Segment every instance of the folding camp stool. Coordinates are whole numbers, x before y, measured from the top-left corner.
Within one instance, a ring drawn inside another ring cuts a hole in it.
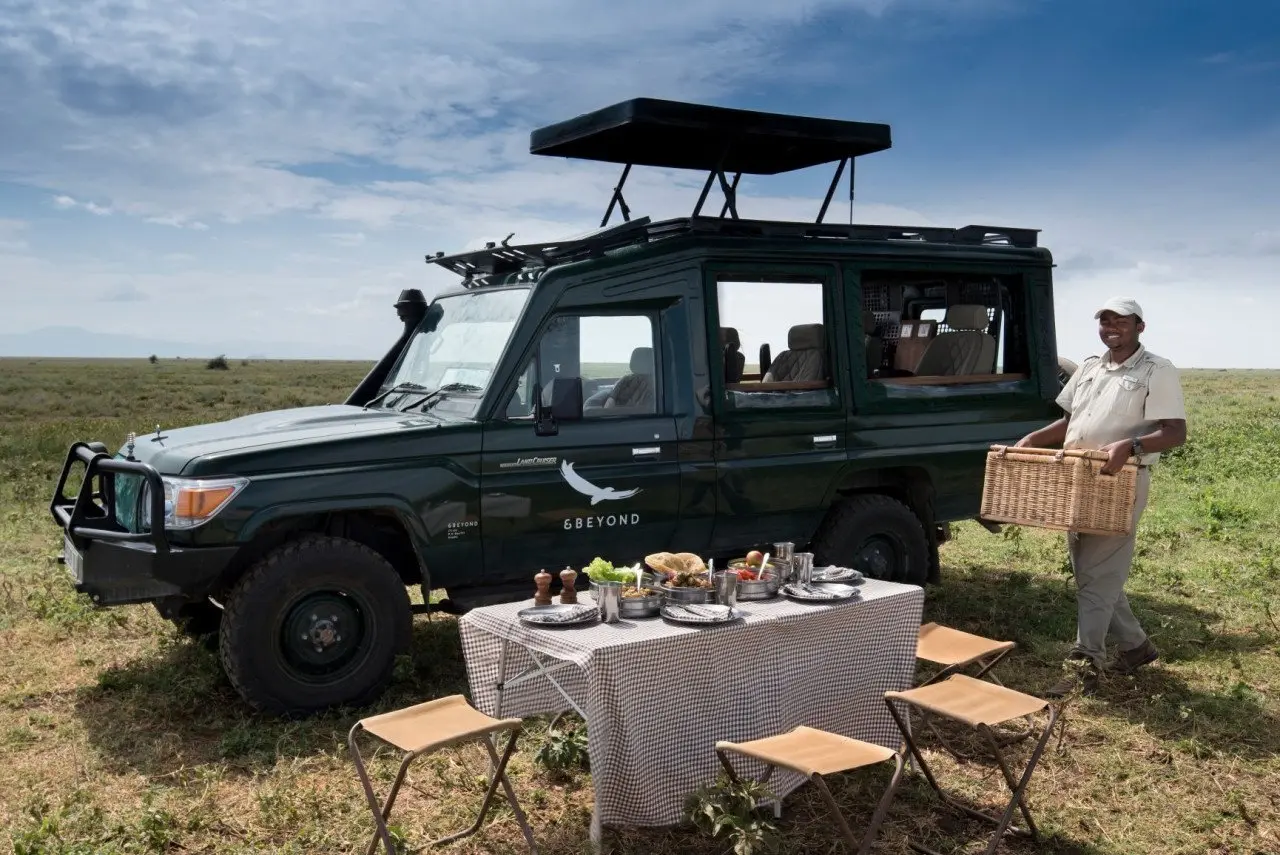
[[[887,748],[814,728],[800,726],[786,733],[742,743],[718,741],[715,748],[718,758],[732,780],[736,783],[740,780],[726,754],[734,753],[766,763],[766,770],[759,783],[766,783],[776,768],[782,767],[807,776],[816,785],[850,844],[861,855],[868,853],[895,793],[903,770],[903,755]],[[895,762],[895,771],[859,844],[825,782],[823,776],[881,763],[892,758]]]
[[[1017,647],[1015,642],[992,639],[934,623],[927,623],[919,628],[916,658],[944,667],[918,685],[928,685],[942,680],[954,673],[978,669],[970,675],[979,679],[986,678],[999,685],[1003,685],[992,669]],[[1028,726],[1019,731],[1001,737],[1001,745],[1008,745],[1026,738],[1037,731],[1029,720]],[[960,759],[961,754],[935,727],[927,714],[922,713],[922,718],[950,753]]]
[[[944,679],[954,673],[962,672],[971,666],[979,666],[979,670],[971,676],[978,678],[988,677],[997,684],[1001,684],[997,676],[990,672],[1002,659],[1016,647],[1016,642],[995,640],[934,623],[928,623],[920,626],[916,657],[944,667],[920,685],[927,685]]]
[[[1058,718],[1058,708],[1042,699],[963,674],[954,674],[945,680],[899,692],[886,692],[884,698],[914,759],[932,787],[944,801],[974,817],[995,823],[996,829],[986,850],[987,855],[994,853],[1007,830],[1038,841],[1038,832],[1025,801],[1025,792]],[[985,738],[1012,794],[1002,816],[997,817],[966,805],[944,791],[939,785],[912,737],[908,722],[895,705],[895,701],[973,728]],[[993,727],[1004,722],[1033,715],[1048,707],[1048,720],[1019,779],[1015,779],[1001,750],[1002,746]],[[1015,806],[1027,821],[1027,829],[1019,828],[1011,823]],[[939,855],[935,851],[910,841],[911,848],[929,855]]]
[[[505,771],[522,726],[520,718],[498,719],[487,716],[468,704],[463,695],[453,695],[360,720],[351,729],[348,739],[349,747],[376,823],[377,829],[365,853],[372,855],[380,838],[389,855],[397,855],[386,823],[409,766],[417,757],[447,747],[469,742],[484,742],[493,766],[488,788],[477,819],[470,828],[433,841],[424,848],[452,841],[475,833],[482,825],[497,787],[500,782],[531,851],[536,855],[537,849],[531,832]],[[384,806],[380,808],[356,742],[356,737],[360,729],[406,753]],[[499,757],[490,736],[504,730],[510,730],[510,737],[503,755]]]

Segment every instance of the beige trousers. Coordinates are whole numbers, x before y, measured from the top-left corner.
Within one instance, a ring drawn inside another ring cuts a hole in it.
[[[1133,520],[1133,533],[1127,536],[1076,534],[1067,534],[1068,549],[1077,585],[1078,629],[1073,655],[1086,655],[1100,668],[1104,666],[1108,633],[1114,638],[1120,650],[1130,650],[1140,646],[1148,637],[1133,614],[1124,591],[1135,550],[1137,526],[1147,502],[1151,476],[1149,467],[1141,467],[1138,472]]]

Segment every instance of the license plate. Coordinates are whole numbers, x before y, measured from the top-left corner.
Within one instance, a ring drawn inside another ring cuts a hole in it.
[[[69,536],[64,535],[64,560],[66,565],[76,582],[83,582],[84,573],[83,566],[83,554],[78,550]]]

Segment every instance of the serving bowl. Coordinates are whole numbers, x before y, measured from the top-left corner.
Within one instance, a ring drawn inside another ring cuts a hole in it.
[[[783,572],[787,565],[783,562],[771,559],[763,570],[755,565],[749,565],[745,559],[729,561],[728,571],[738,571],[746,568],[761,574],[756,580],[738,580],[737,598],[741,600],[762,600],[776,597],[781,587]]]
[[[715,593],[713,587],[670,586],[664,582],[658,586],[663,593],[664,598],[673,602],[698,604],[714,602]]]
[[[660,590],[653,588],[647,588],[648,594],[643,596],[621,596],[620,601],[620,616],[624,618],[638,618],[655,617],[659,614],[664,601],[664,595]]]

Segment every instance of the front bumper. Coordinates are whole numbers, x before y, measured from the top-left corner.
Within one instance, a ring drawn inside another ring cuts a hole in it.
[[[189,548],[171,546],[163,527],[146,533],[129,532],[117,520],[113,478],[117,473],[142,476],[150,486],[151,520],[164,520],[164,491],[160,475],[152,466],[137,461],[112,459],[102,444],[77,442],[70,448],[49,510],[64,533],[64,549],[61,559],[71,573],[76,590],[89,596],[95,604],[103,606],[148,602],[171,597],[202,599],[237,551],[236,546]],[[74,498],[65,494],[67,478],[76,464],[84,464],[85,470],[80,490]]]

